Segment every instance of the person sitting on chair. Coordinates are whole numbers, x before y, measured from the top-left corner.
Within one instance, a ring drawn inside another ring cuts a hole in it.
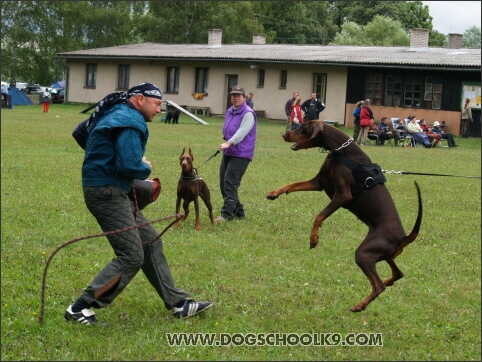
[[[436,147],[439,143],[440,142],[440,138],[438,134],[434,133],[433,132],[431,127],[428,127],[424,119],[421,119],[419,123],[420,126],[424,133],[425,132],[427,134],[428,138],[432,145],[432,147]]]
[[[392,129],[392,131],[390,131],[390,127],[387,120],[387,117],[383,116],[377,126],[379,134],[383,134],[385,135],[385,139],[395,139],[395,146],[398,146],[398,144],[400,140],[400,134],[396,129]]]
[[[432,132],[439,135],[440,139],[446,139],[448,144],[448,147],[458,147],[459,145],[455,143],[455,139],[451,133],[445,133],[442,129],[439,122],[435,121],[432,128]]]
[[[432,145],[429,140],[427,134],[422,130],[420,126],[416,121],[416,117],[414,116],[409,116],[408,118],[410,121],[407,126],[407,130],[411,135],[417,144],[418,143],[423,144],[425,148],[430,148],[433,146]]]
[[[374,121],[375,120],[371,119],[370,124],[368,128],[368,139],[376,141],[376,145],[384,145],[385,139],[386,139],[386,135],[384,132],[380,132],[377,125]]]

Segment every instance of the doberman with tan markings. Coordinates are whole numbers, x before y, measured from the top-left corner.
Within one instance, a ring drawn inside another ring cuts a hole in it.
[[[185,154],[185,147],[180,155],[181,174],[177,188],[176,213],[179,214],[181,201],[183,199],[184,216],[181,221],[184,221],[187,217],[189,213],[189,204],[194,201],[195,211],[195,230],[201,230],[199,211],[199,203],[198,198],[201,197],[209,212],[209,216],[211,224],[215,224],[212,210],[212,206],[210,196],[210,191],[204,180],[198,176],[196,170],[193,166],[194,157],[191,148],[189,148],[189,154]],[[174,228],[178,228],[181,222],[177,222],[174,226]]]
[[[415,240],[419,232],[422,219],[422,201],[419,186],[415,181],[418,197],[418,215],[412,231],[407,237],[393,200],[385,184],[386,180],[379,165],[373,164],[371,160],[353,140],[343,132],[321,120],[305,121],[300,128],[282,135],[285,141],[294,143],[291,147],[293,151],[318,147],[329,153],[316,176],[311,180],[289,184],[268,193],[267,198],[273,200],[284,194],[299,191],[325,191],[331,200],[328,205],[315,217],[310,237],[310,248],[315,248],[319,240],[319,228],[326,219],[341,207],[346,208],[368,226],[368,234],[357,249],[355,255],[356,262],[368,278],[372,288],[371,293],[361,302],[350,309],[353,313],[361,311],[389,286],[404,276],[396,265],[394,260],[406,246]],[[388,263],[392,271],[392,276],[383,282],[376,271],[376,263],[383,260]]]

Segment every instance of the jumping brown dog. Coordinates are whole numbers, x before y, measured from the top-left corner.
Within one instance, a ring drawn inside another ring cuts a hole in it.
[[[369,227],[368,234],[355,252],[356,262],[368,278],[372,288],[371,293],[361,302],[350,309],[353,313],[361,311],[389,286],[404,276],[393,261],[407,245],[414,241],[419,232],[422,219],[422,201],[419,186],[415,181],[418,195],[418,215],[412,231],[407,237],[392,198],[384,183],[386,181],[379,166],[372,163],[371,159],[346,134],[334,127],[320,120],[304,122],[300,128],[282,135],[285,141],[294,143],[291,147],[293,151],[318,147],[329,152],[317,175],[311,180],[289,184],[268,193],[267,199],[274,200],[282,194],[298,191],[325,191],[331,200],[328,205],[315,217],[310,237],[310,248],[316,247],[319,237],[319,229],[324,221],[332,214],[341,207],[350,211]],[[384,259],[392,269],[392,276],[383,282],[376,271],[376,263]]]
[[[198,176],[196,171],[193,165],[194,157],[191,149],[189,147],[189,154],[185,154],[185,147],[180,155],[181,174],[177,188],[176,213],[177,215],[180,210],[181,198],[183,201],[184,216],[181,221],[184,221],[187,217],[189,213],[189,204],[194,201],[195,211],[195,230],[201,230],[199,211],[199,206],[198,197],[201,197],[209,212],[209,217],[213,225],[215,224],[212,210],[212,206],[210,198],[210,191],[204,180]],[[174,228],[178,228],[181,222],[177,222],[174,226]]]

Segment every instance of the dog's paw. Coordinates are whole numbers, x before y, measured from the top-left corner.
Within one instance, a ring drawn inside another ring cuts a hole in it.
[[[274,200],[278,198],[279,195],[280,194],[276,192],[276,190],[272,191],[270,191],[266,197],[270,200]]]

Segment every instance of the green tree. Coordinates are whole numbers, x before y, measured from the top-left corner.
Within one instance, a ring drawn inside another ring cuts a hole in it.
[[[376,15],[373,20],[364,26],[351,22],[343,23],[341,32],[337,34],[332,44],[337,45],[358,45],[381,46],[405,46],[410,44],[410,39],[407,33],[403,30],[399,21],[396,21],[384,16],[380,16]]]
[[[475,26],[471,26],[464,32],[462,40],[463,46],[463,47],[470,48],[480,48],[481,46],[481,30],[479,27]]]

